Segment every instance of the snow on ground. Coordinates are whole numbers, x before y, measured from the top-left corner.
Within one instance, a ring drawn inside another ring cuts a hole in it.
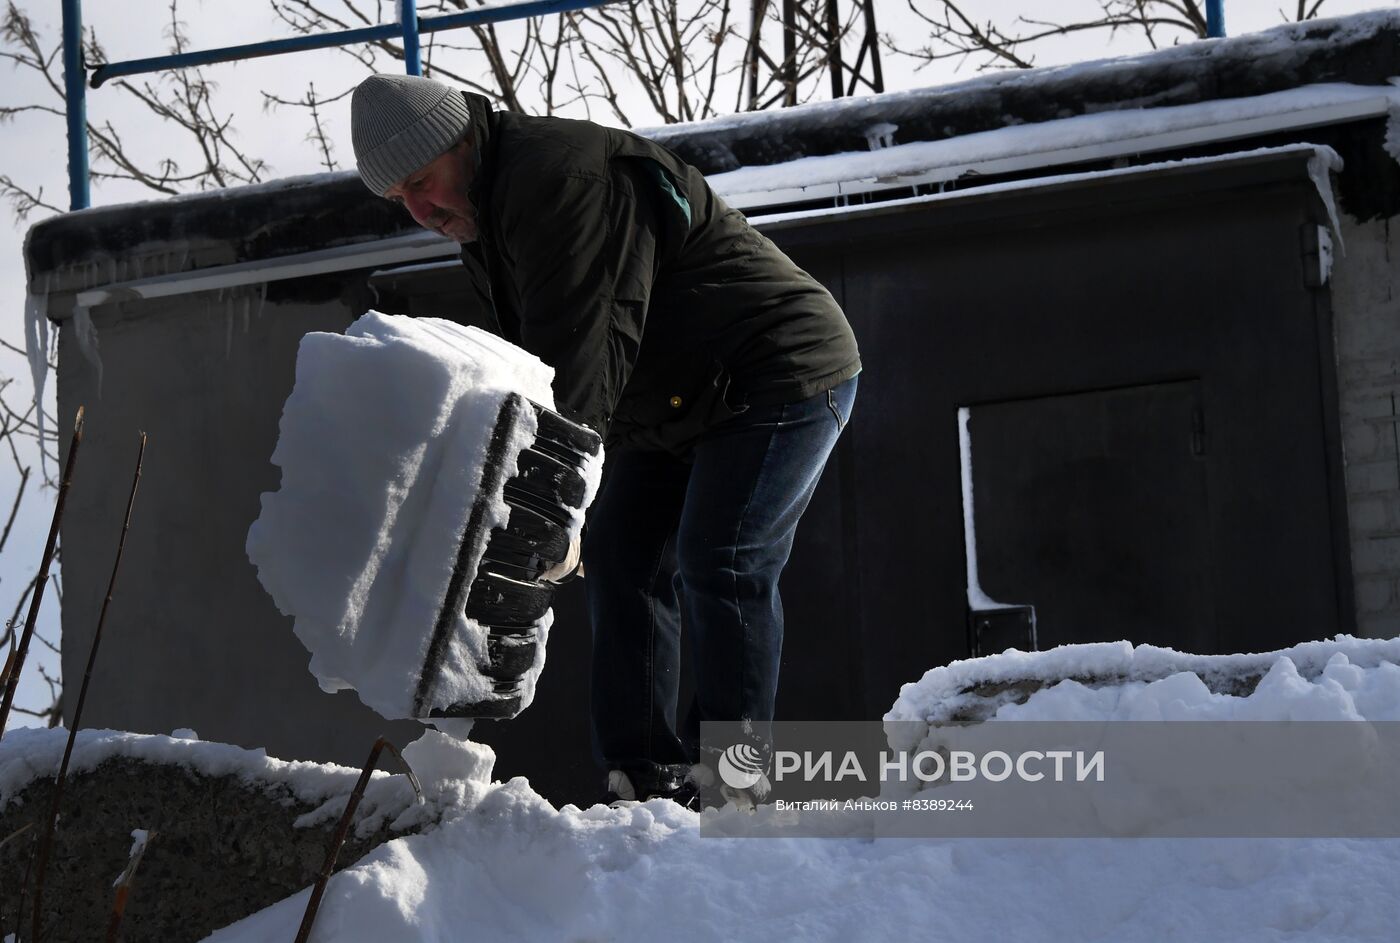
[[[1170,940],[1393,940],[1400,912],[1400,840],[1090,839],[1086,840],[782,838],[702,838],[699,816],[660,799],[624,808],[554,809],[521,780],[457,791],[473,798],[433,831],[389,842],[331,881],[311,939],[344,943],[390,940],[725,940],[872,941],[916,939],[1108,940],[1123,943]],[[1342,638],[1267,655],[1193,656],[1127,643],[1065,647],[1041,654],[1012,652],[937,669],[904,690],[891,715],[927,717],[936,698],[980,681],[1091,676],[1106,681],[1098,690],[1067,679],[1030,696],[1023,706],[1002,708],[1004,719],[1134,719],[1179,716],[1194,702],[1213,719],[1288,718],[1305,702],[1308,719],[1400,718],[1400,642]],[[305,891],[210,937],[211,943],[240,943],[293,937],[309,894]],[[1201,681],[1263,674],[1266,679],[1246,697],[1211,693]],[[439,763],[430,778],[453,777],[451,761]],[[744,812],[705,812],[721,823]]]
[[[247,550],[261,581],[281,611],[295,617],[295,633],[312,653],[310,668],[327,691],[352,686],[366,704],[388,719],[409,717],[431,637],[458,560],[461,537],[473,509],[489,443],[503,400],[512,391],[552,408],[552,371],[535,357],[485,332],[443,320],[387,316],[372,312],[357,320],[344,334],[310,333],[301,341],[294,389],[286,404],[272,461],[282,469],[280,490],[263,495],[261,515],[248,534]],[[427,707],[486,700],[493,684],[477,668],[489,662],[485,629],[459,612]],[[534,415],[528,411],[506,451],[507,476],[514,473],[516,456],[534,440]],[[510,511],[497,495],[482,524],[487,528],[504,525]],[[542,643],[522,700],[528,705],[545,650]]]

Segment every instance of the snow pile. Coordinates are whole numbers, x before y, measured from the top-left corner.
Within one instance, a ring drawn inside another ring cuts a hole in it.
[[[352,686],[367,705],[389,719],[412,717],[415,692],[480,483],[488,444],[503,402],[511,391],[552,409],[551,370],[535,357],[485,332],[442,320],[387,316],[372,312],[357,320],[344,335],[312,332],[301,341],[294,390],[287,401],[272,462],[282,469],[281,490],[263,495],[261,515],[248,534],[247,553],[278,609],[295,618],[295,633],[312,654],[310,668],[326,691]],[[486,699],[493,685],[476,667],[487,663],[486,629],[458,612],[426,709]],[[517,455],[534,440],[534,415],[528,412],[505,451],[508,477],[514,473]],[[499,497],[488,506],[484,527],[504,526],[510,511]],[[528,705],[543,658],[541,643],[522,701]]]
[[[1071,747],[1106,751],[1115,770],[1106,787],[1053,792],[1033,786],[1003,790],[994,831],[976,831],[976,823],[951,822],[942,834],[1170,836],[1227,835],[1394,835],[1392,784],[1398,774],[1394,721],[1400,721],[1400,641],[1340,637],[1267,654],[1198,656],[1152,646],[1123,643],[1067,646],[1041,654],[1015,651],[936,669],[905,689],[884,720],[890,749],[911,754],[929,750],[1021,751]],[[920,793],[947,798],[947,782],[927,783],[912,778],[882,782],[881,799],[903,799]],[[991,720],[966,727],[949,720]]]
[[[1306,642],[1285,650],[1257,654],[1195,655],[1144,644],[1135,647],[1127,641],[1062,646],[1048,651],[1027,653],[1012,649],[997,656],[960,661],[928,671],[920,680],[905,685],[884,720],[938,723],[994,717],[1049,720],[1264,720],[1400,720],[1400,639],[1364,639],[1343,635],[1334,640]],[[1330,705],[1318,716],[1301,715],[1287,699],[1273,700],[1270,690],[1283,695],[1300,687],[1310,697],[1319,697]],[[1357,703],[1351,695],[1358,677],[1377,679],[1383,686]],[[1177,703],[1185,691],[1196,692],[1190,699]],[[1161,694],[1170,694],[1167,703],[1155,701]]]
[[[330,881],[311,939],[317,941],[505,939],[525,941],[650,939],[689,941],[778,938],[805,941],[983,938],[989,934],[1020,940],[1109,939],[1125,943],[1171,939],[1391,940],[1400,917],[1400,886],[1391,878],[1400,864],[1400,841],[1337,839],[1283,840],[864,840],[853,838],[701,838],[698,816],[660,799],[626,808],[554,809],[519,779],[484,790],[468,809],[429,832],[389,842]],[[897,712],[929,712],[934,689],[957,694],[970,684],[1083,675],[1120,680],[1097,690],[1065,680],[1005,711],[1006,719],[1179,716],[1200,710],[1214,717],[1398,718],[1400,710],[1400,639],[1381,642],[1343,638],[1265,655],[1202,657],[1125,644],[1073,646],[1037,654],[1011,653],[939,669],[904,690]],[[290,938],[299,924],[309,893],[305,891],[208,938],[213,943]],[[1246,677],[1262,669],[1267,678],[1243,698],[1211,693],[1200,678]],[[705,816],[743,816],[729,809]]]

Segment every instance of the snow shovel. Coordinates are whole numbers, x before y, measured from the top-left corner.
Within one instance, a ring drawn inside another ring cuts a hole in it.
[[[414,703],[414,717],[507,718],[515,716],[522,706],[522,680],[535,664],[547,625],[543,624],[553,599],[555,584],[541,580],[541,575],[567,556],[570,525],[575,509],[583,507],[588,494],[584,466],[600,452],[599,434],[513,392],[503,400],[487,450],[480,486],[463,533],[457,558],[419,677]],[[486,628],[488,663],[476,666],[493,684],[493,692],[484,699],[430,708],[430,693],[439,675],[458,612]],[[537,423],[534,442],[518,454],[515,475],[508,477],[506,464],[511,443],[531,412]],[[510,511],[505,527],[486,528],[487,508],[502,499]]]

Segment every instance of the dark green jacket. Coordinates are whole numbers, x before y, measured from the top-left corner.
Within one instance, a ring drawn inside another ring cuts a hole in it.
[[[556,371],[554,387],[558,408],[604,433],[610,447],[661,449],[684,455],[700,433],[750,404],[793,402],[830,389],[860,371],[859,353],[849,325],[831,294],[711,191],[701,173],[663,147],[635,135],[582,121],[495,112],[481,96],[466,93],[480,162],[469,195],[478,212],[478,242],[464,247],[462,258],[492,302],[502,336],[540,357]]]

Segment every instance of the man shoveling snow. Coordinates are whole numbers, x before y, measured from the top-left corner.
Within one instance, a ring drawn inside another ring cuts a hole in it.
[[[548,577],[562,578],[581,552],[593,632],[592,709],[595,743],[614,797],[696,799],[690,778],[700,721],[772,720],[784,624],[777,586],[797,525],[853,405],[861,363],[850,327],[831,294],[712,193],[701,173],[664,148],[635,135],[585,122],[495,112],[484,98],[413,76],[376,75],[360,83],[351,108],[358,172],[371,191],[402,203],[418,223],[463,243],[462,261],[488,291],[499,334],[553,368],[552,399],[561,413],[602,435],[607,456],[601,488],[588,513],[584,536]],[[682,621],[695,664],[696,698],[680,724],[678,698]],[[444,470],[440,488],[465,487]],[[546,393],[536,386],[522,394],[541,404]]]

